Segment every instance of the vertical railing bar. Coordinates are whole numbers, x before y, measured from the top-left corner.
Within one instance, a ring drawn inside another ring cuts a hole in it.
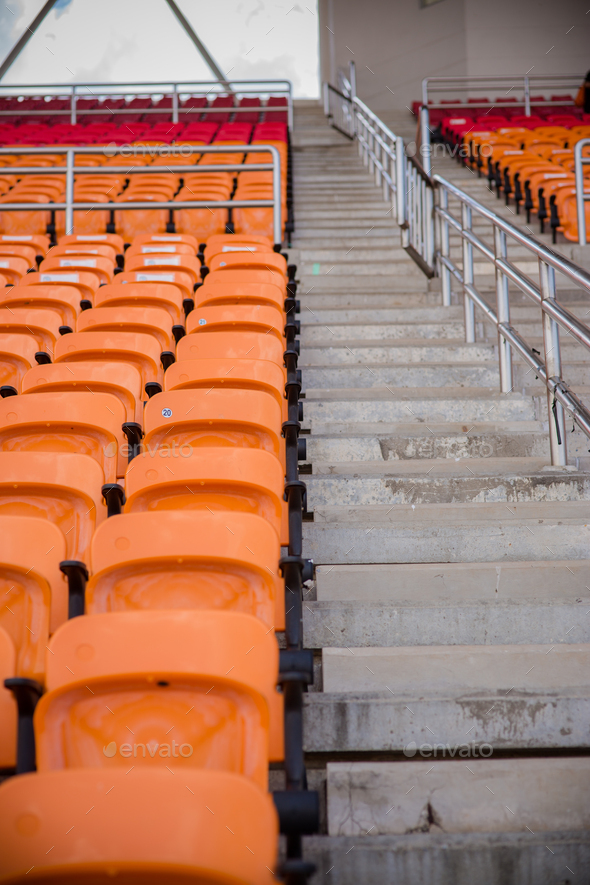
[[[73,213],[74,191],[74,177],[75,153],[73,149],[68,149],[66,155],[66,177],[65,200],[66,204],[65,217],[65,230],[67,235],[73,234]]]
[[[500,375],[500,388],[502,393],[509,393],[513,388],[511,346],[498,328],[499,367]],[[495,271],[496,284],[497,316],[499,324],[510,324],[509,280],[497,265]],[[507,240],[505,232],[494,225],[494,250],[496,259],[500,258],[507,262]]]
[[[473,256],[473,248],[470,242],[462,235],[463,275],[464,295],[465,337],[466,343],[475,343],[475,313],[474,304],[467,290],[467,285],[473,285],[474,279]],[[471,231],[472,225],[472,212],[470,207],[465,203],[461,203],[462,227],[462,231]]]
[[[547,401],[549,434],[552,466],[566,467],[567,462],[566,429],[563,406],[556,399],[551,389],[547,387]],[[553,381],[557,387],[561,382],[561,360],[559,327],[556,321],[544,311],[542,311],[543,335],[547,381]],[[542,300],[555,299],[556,290],[555,285],[555,270],[539,257],[540,289]]]

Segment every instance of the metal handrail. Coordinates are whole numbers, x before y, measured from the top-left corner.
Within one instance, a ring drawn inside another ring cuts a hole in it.
[[[138,109],[137,113],[171,113],[173,123],[179,122],[179,114],[202,113],[229,113],[256,112],[256,108],[184,108],[179,105],[179,95],[192,92],[198,87],[208,87],[207,93],[223,94],[227,91],[226,80],[186,80],[177,82],[167,81],[138,81],[113,84],[96,82],[37,84],[0,84],[0,97],[21,96],[56,97],[60,95],[70,98],[70,109],[47,111],[33,109],[18,111],[22,117],[49,114],[57,116],[68,115],[72,124],[77,123],[77,117],[89,114],[108,115],[119,113],[133,113],[134,109],[126,108],[112,111],[105,107],[79,111],[76,106],[78,98],[105,96],[140,94],[172,96],[172,105],[170,109],[153,108]],[[287,99],[288,129],[293,130],[293,89],[291,81],[286,79],[227,80],[237,94],[268,94],[285,95]],[[285,112],[282,108],[261,106],[259,110],[273,114]],[[13,115],[15,111],[0,111],[2,115]]]
[[[574,147],[575,176],[576,184],[576,197],[578,229],[578,241],[580,245],[586,245],[586,230],[585,201],[590,201],[590,191],[585,191],[584,186],[583,165],[590,165],[590,156],[583,157],[582,152],[585,147],[590,146],[590,138],[586,138],[578,141]]]
[[[512,350],[516,351],[546,385],[552,465],[565,466],[567,462],[565,411],[590,439],[590,410],[561,378],[560,329],[590,350],[590,329],[556,300],[555,272],[559,272],[590,295],[590,274],[502,218],[438,174],[432,175],[413,157],[408,157],[403,142],[356,97],[349,98],[325,83],[324,92],[326,114],[333,118],[341,103],[349,106],[354,124],[353,135],[358,141],[361,155],[381,182],[395,194],[394,216],[401,230],[402,245],[428,276],[440,275],[442,279],[442,304],[451,306],[451,277],[455,278],[462,287],[464,299],[465,338],[468,343],[475,343],[475,306],[479,308],[498,331],[500,390],[505,393],[513,391]],[[510,323],[509,282],[514,284],[541,308],[545,357],[544,363]],[[474,250],[490,263],[495,275],[496,310],[489,306],[475,284]],[[508,259],[508,240],[526,248],[537,260],[539,269],[539,286]],[[488,246],[473,230],[473,214],[492,223],[493,247]],[[462,260],[459,266],[451,256],[450,230],[460,234]],[[577,143],[578,175],[582,177],[582,148],[590,139]],[[460,201],[460,219],[449,210],[449,197]],[[389,176],[384,176],[381,151],[391,163]]]
[[[66,233],[73,232],[73,214],[75,209],[91,211],[147,209],[235,208],[273,208],[273,236],[275,245],[282,243],[281,194],[281,168],[280,153],[274,145],[252,145],[231,145],[231,153],[271,153],[272,163],[264,164],[174,165],[170,170],[173,175],[177,172],[206,173],[226,171],[273,171],[273,200],[258,199],[232,201],[149,201],[89,203],[74,201],[74,174],[81,174],[115,174],[145,174],[146,170],[162,173],[167,167],[158,166],[112,167],[75,167],[75,154],[95,154],[101,152],[95,147],[19,147],[16,153],[22,155],[65,154],[66,165],[49,167],[2,167],[16,174],[31,175],[66,175],[66,196],[64,202],[35,204],[29,203],[0,203],[0,211],[43,211],[66,210],[65,225]],[[171,150],[169,145],[151,146],[108,146],[108,155],[168,155]],[[182,144],[182,151],[189,149],[191,153],[228,153],[228,145],[198,145]],[[0,155],[15,155],[15,148],[0,148]]]
[[[554,466],[565,466],[567,462],[565,409],[586,435],[590,438],[590,411],[561,378],[560,328],[590,351],[590,329],[556,300],[555,271],[559,272],[590,295],[590,274],[502,218],[436,173],[433,178],[437,196],[435,209],[439,230],[439,250],[437,254],[442,280],[443,304],[451,304],[451,274],[463,287],[466,340],[469,344],[475,342],[475,309],[476,304],[498,329],[500,388],[504,394],[514,390],[511,349],[515,349],[524,360],[540,377],[547,389],[551,459]],[[513,283],[541,308],[545,354],[545,364],[538,358],[510,323],[509,281]],[[496,283],[496,311],[490,308],[474,284],[474,249],[493,265]],[[539,260],[539,287],[508,260],[507,237],[526,249]],[[494,249],[487,246],[472,230],[473,212],[493,225]],[[462,268],[458,267],[449,255],[449,227],[460,234],[462,245]],[[453,216],[448,207],[449,195],[460,202],[461,220]]]

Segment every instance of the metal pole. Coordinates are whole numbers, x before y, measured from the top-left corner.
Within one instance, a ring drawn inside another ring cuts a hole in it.
[[[440,270],[442,282],[442,302],[443,306],[447,307],[451,306],[451,273],[445,262],[440,262]],[[449,225],[447,220],[441,217],[439,220],[440,224],[440,250],[441,256],[448,259],[450,255]],[[439,207],[448,212],[448,195],[446,189],[439,185],[438,192]]]
[[[500,377],[500,389],[502,393],[509,393],[513,388],[511,350],[508,340],[502,336],[502,332],[498,330],[499,363]],[[496,284],[497,310],[498,323],[510,324],[509,282],[507,277],[497,266],[495,270]],[[507,259],[507,242],[505,232],[494,226],[494,248],[496,258],[502,258],[505,262]]]
[[[529,78],[525,76],[524,81],[524,88],[525,110],[525,114],[528,118],[531,116],[530,93],[530,83]]]
[[[474,304],[468,293],[464,285],[473,285],[474,280],[473,261],[473,247],[464,236],[462,240],[463,264],[464,298],[465,334],[465,339],[467,343],[475,343],[475,315]],[[466,204],[462,202],[462,229],[465,231],[471,231],[472,223],[472,209]]]
[[[276,147],[270,146],[271,153],[273,158],[273,232],[274,244],[278,245],[282,244],[281,196],[281,182],[280,155]]]
[[[73,212],[74,190],[74,165],[75,153],[73,149],[68,149],[66,156],[66,193],[65,198],[66,202],[65,223],[65,230],[68,235],[73,233]]]
[[[24,48],[39,26],[58,0],[48,0],[44,5],[38,14],[27,28],[9,53],[0,67],[0,81],[8,70]]]
[[[179,8],[174,0],[166,0],[171,10],[215,76],[222,84],[227,91],[233,94],[233,90],[216,62],[211,55]]]
[[[421,133],[421,142],[420,149],[422,166],[427,174],[431,175],[432,168],[431,159],[431,144],[428,107],[423,106],[420,111]]]
[[[357,94],[356,83],[356,67],[355,62],[351,60],[349,63],[349,76],[351,91],[351,98],[353,101]]]
[[[287,97],[288,107],[288,128],[289,132],[293,132],[294,118],[293,106],[292,85],[289,80],[289,88]]]
[[[323,87],[323,91],[324,113],[326,117],[330,117],[329,92],[329,84],[326,82],[324,82]]]
[[[179,103],[178,88],[178,84],[173,84],[172,105],[172,123],[179,123]]]
[[[396,208],[395,210],[397,222],[400,227],[404,225],[406,220],[405,201],[405,148],[403,138],[398,136],[396,139],[395,154],[395,176],[396,188],[395,201]]]
[[[582,148],[590,143],[590,139],[584,139],[577,142],[574,149],[575,165],[576,200],[577,208],[578,232],[578,241],[580,245],[586,245],[586,228],[583,171],[582,154]]]
[[[75,84],[72,88],[71,97],[70,120],[71,124],[75,125],[77,121],[77,98],[76,87]]]
[[[567,463],[566,429],[563,406],[556,400],[552,391],[548,387],[547,392],[548,419],[551,456],[551,465],[564,467]],[[551,380],[557,383],[561,382],[561,364],[559,327],[555,320],[543,311],[543,333],[547,381]],[[539,258],[540,286],[541,296],[543,301],[551,299],[555,300],[555,270]]]

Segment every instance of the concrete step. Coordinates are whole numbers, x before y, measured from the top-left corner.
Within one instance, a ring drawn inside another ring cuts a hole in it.
[[[432,324],[437,322],[445,324],[451,321],[458,321],[463,319],[463,308],[452,306],[447,308],[440,306],[425,307],[415,306],[392,307],[374,310],[366,309],[352,309],[344,307],[337,309],[312,309],[304,302],[302,308],[302,330],[310,325],[330,323],[341,324],[349,324],[355,326],[373,324],[400,324],[407,323]]]
[[[546,831],[586,830],[590,822],[590,808],[585,798],[590,784],[590,758],[579,756],[568,759],[437,759],[395,763],[329,763],[327,770],[328,828],[330,834],[361,837],[369,832],[373,835],[436,831],[447,833],[489,832],[536,833]]]
[[[302,368],[304,383],[307,376],[307,366],[319,366],[328,365],[336,368],[341,365],[354,366],[369,365],[373,367],[383,364],[404,365],[415,363],[465,364],[486,363],[497,365],[497,350],[494,343],[485,343],[467,344],[458,339],[406,338],[385,342],[354,338],[357,329],[351,329],[351,336],[347,345],[328,343],[324,345],[302,345],[299,364]],[[412,328],[411,333],[419,332],[420,328]],[[302,319],[307,315],[304,308],[301,315]]]
[[[464,432],[470,432],[471,422],[498,421],[536,421],[537,417],[534,399],[516,393],[500,394],[494,389],[476,388],[419,388],[399,390],[378,387],[366,389],[362,388],[341,391],[315,389],[309,389],[304,409],[304,427],[309,427],[313,431],[318,431],[330,424],[363,424],[367,422],[419,422],[428,427],[431,422],[465,422],[469,425]]]
[[[322,653],[324,693],[381,692],[408,697],[438,697],[451,700],[475,693],[492,693],[500,698],[514,691],[518,694],[536,694],[549,691],[587,695],[590,702],[590,643],[580,641],[576,643],[516,645],[467,645],[324,648]],[[583,639],[587,637],[588,625],[577,628]],[[576,630],[576,618],[581,616],[572,612],[572,629]],[[590,733],[585,740],[590,743]]]
[[[393,504],[389,505],[322,507],[314,509],[314,522],[304,522],[304,542],[306,554],[322,565],[345,563],[480,562],[547,560],[547,551],[555,560],[583,559],[587,557],[590,534],[587,501],[546,502],[431,504],[415,505]]]
[[[304,383],[306,390],[317,387],[322,388],[335,388],[384,386],[388,385],[405,388],[431,386],[436,387],[459,387],[464,385],[468,387],[491,387],[499,384],[499,373],[495,365],[461,363],[448,365],[442,363],[416,364],[411,363],[395,365],[371,367],[368,372],[362,367],[305,366]]]
[[[304,837],[304,856],[317,865],[317,872],[311,881],[312,885],[328,881],[333,885],[382,885],[394,882],[415,885],[473,885],[552,885],[559,882],[569,885],[575,881],[567,871],[574,870],[581,881],[590,880],[590,832],[567,830],[555,832],[481,833],[456,833],[436,832],[434,826],[427,832],[417,832],[401,835],[365,835],[361,837],[323,836]]]
[[[371,461],[331,463],[317,463],[313,465],[314,475],[306,477],[308,508],[369,505],[408,505],[470,503],[557,501],[582,501],[590,499],[590,474],[575,471],[575,467],[559,468],[551,467],[548,457],[537,459],[469,459],[469,463],[447,459],[414,461]]]
[[[307,317],[302,314],[301,331],[301,345],[302,349],[314,344],[320,344],[324,345],[329,342],[353,341],[364,340],[372,341],[395,340],[401,338],[444,338],[461,339],[463,330],[463,323],[459,320],[454,321],[450,319],[445,322],[381,323],[351,325],[347,323],[330,322],[329,324],[311,324],[306,322]]]
[[[428,430],[419,426],[399,423],[392,431],[391,435],[373,434],[351,437],[345,430],[339,435],[312,435],[306,437],[307,453],[307,463],[334,462],[349,462],[353,464],[368,461],[400,462],[410,460],[414,465],[422,460],[441,459],[519,458],[530,457],[548,458],[549,446],[548,435],[543,433],[540,424],[536,431],[526,431],[499,426],[487,428],[480,426],[469,433],[462,432],[462,426],[435,427]]]

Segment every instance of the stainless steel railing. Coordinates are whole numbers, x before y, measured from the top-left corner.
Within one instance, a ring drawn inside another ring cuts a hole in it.
[[[560,347],[560,329],[590,350],[590,329],[557,301],[555,275],[558,271],[570,282],[580,287],[590,296],[590,274],[521,231],[439,175],[433,175],[436,198],[434,213],[438,223],[438,240],[437,259],[442,282],[443,304],[451,304],[451,276],[459,282],[463,290],[466,342],[475,343],[475,305],[482,310],[487,320],[496,326],[498,334],[498,348],[501,392],[508,393],[513,391],[512,350],[516,351],[546,385],[552,465],[564,466],[567,462],[565,410],[590,438],[590,411],[562,379]],[[510,312],[509,283],[513,284],[539,306],[541,313],[545,358],[544,363],[511,324]],[[475,253],[488,262],[495,276],[496,310],[490,307],[475,284]],[[508,247],[513,244],[526,248],[528,257],[534,257],[538,264],[538,284],[509,260]],[[473,215],[490,222],[493,239],[493,249],[473,232]],[[462,258],[460,266],[452,259],[449,246],[451,229],[461,238]],[[461,217],[456,217],[449,209],[449,197],[459,202]]]
[[[324,108],[333,125],[343,131],[342,121],[351,118],[350,130],[344,134],[358,140],[361,157],[392,200],[393,215],[400,227],[402,245],[427,275],[441,277],[443,306],[451,306],[451,283],[453,278],[460,284],[463,296],[466,342],[473,343],[476,339],[475,306],[497,328],[500,390],[508,394],[514,389],[512,355],[515,351],[546,385],[552,465],[566,466],[567,456],[565,413],[569,415],[590,439],[590,410],[562,378],[560,330],[590,350],[590,329],[557,301],[556,272],[590,296],[590,274],[521,231],[439,175],[430,176],[415,158],[407,156],[402,138],[397,137],[355,96],[348,96],[325,83],[324,88]],[[511,283],[540,307],[545,355],[543,360],[511,324],[509,288]],[[495,280],[495,309],[489,305],[476,283],[476,273],[482,273],[482,264],[476,265],[476,257],[488,263]],[[515,245],[525,249],[527,258],[534,258],[538,268],[538,282],[522,271],[509,258],[509,248]],[[489,222],[492,246],[474,232],[474,217]],[[460,236],[461,259],[457,262],[451,253],[451,233]],[[459,217],[450,209],[450,201],[459,202]],[[581,179],[581,150],[579,146],[579,175]]]
[[[374,176],[377,185],[383,189],[384,199],[391,203],[392,216],[402,230],[402,245],[428,276],[435,276],[432,182],[416,158],[407,156],[402,138],[396,135],[354,94],[348,95],[326,83],[324,87],[324,110],[333,126],[349,138],[357,140],[359,152],[364,164]]]
[[[590,190],[585,191],[584,186],[583,165],[590,165],[590,156],[584,157],[582,153],[584,148],[590,145],[590,137],[577,142],[574,148],[575,171],[576,183],[576,197],[578,229],[578,243],[585,246],[587,240],[585,206],[585,202],[590,200]]]
[[[144,114],[171,113],[173,123],[177,123],[182,116],[189,120],[191,114],[242,113],[254,113],[258,110],[272,115],[287,112],[289,131],[293,129],[293,91],[291,81],[280,79],[272,80],[232,80],[228,82],[236,94],[247,96],[273,95],[287,97],[287,107],[263,107],[197,108],[183,107],[180,101],[181,96],[199,90],[199,94],[208,95],[224,94],[227,90],[226,81],[221,80],[165,82],[131,82],[114,84],[102,82],[0,85],[0,97],[67,97],[71,107],[61,110],[0,110],[0,123],[3,116],[17,114],[22,117],[44,115],[69,117],[69,122],[76,125],[78,118],[87,115],[100,115],[108,119],[119,114],[139,113]],[[105,104],[96,108],[82,110],[77,107],[78,99],[105,97],[116,95],[132,97],[138,94],[144,95],[171,96],[171,108],[133,108],[111,109]]]
[[[75,167],[75,154],[96,154],[101,152],[100,146],[82,147],[68,147],[0,148],[0,155],[23,155],[64,154],[66,158],[65,166],[41,167],[3,167],[12,175],[66,175],[65,201],[60,203],[0,203],[0,213],[6,211],[42,211],[65,210],[65,233],[73,232],[73,214],[75,210],[95,211],[144,209],[251,208],[267,207],[273,209],[273,236],[275,245],[282,243],[281,194],[281,164],[279,150],[271,145],[231,145],[231,153],[272,153],[272,163],[253,164],[193,165],[118,167]],[[210,200],[178,201],[82,202],[74,200],[74,176],[100,173],[129,175],[138,174],[162,173],[164,167],[173,174],[187,172],[193,173],[273,171],[273,200],[260,199],[220,201]],[[124,157],[150,155],[169,156],[172,149],[169,145],[157,146],[109,146],[107,156],[123,155]],[[176,149],[182,156],[191,153],[228,153],[228,145],[193,145],[183,144]]]

